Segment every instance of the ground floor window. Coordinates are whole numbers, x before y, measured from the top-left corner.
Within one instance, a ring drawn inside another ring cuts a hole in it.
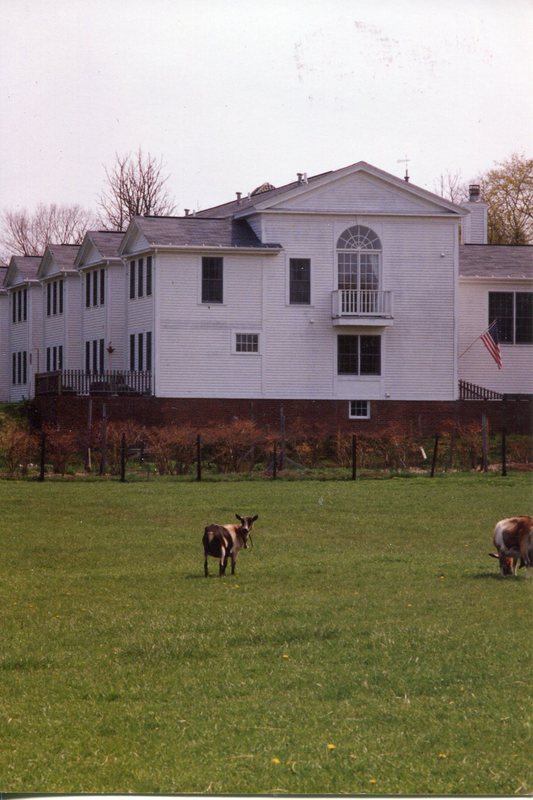
[[[381,337],[376,335],[339,335],[337,343],[337,366],[339,375],[381,375]]]
[[[489,292],[489,325],[496,320],[498,328],[498,336],[500,343],[511,344],[533,344],[533,292]]]
[[[48,347],[46,349],[46,369],[49,373],[49,371],[63,370],[63,345],[58,346]]]
[[[152,367],[152,332],[145,332],[131,333],[129,337],[129,367],[130,371],[151,371]]]
[[[12,352],[12,385],[23,385],[27,383],[27,351]]]
[[[104,368],[104,339],[97,339],[93,340],[85,341],[85,368],[87,372],[103,372]]]
[[[349,419],[370,419],[370,400],[349,400]]]

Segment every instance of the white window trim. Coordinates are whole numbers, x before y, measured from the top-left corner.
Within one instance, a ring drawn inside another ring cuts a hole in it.
[[[371,419],[371,400],[349,400],[348,403],[348,415],[349,419]],[[352,403],[367,403],[367,412],[365,415],[357,414],[352,414]]]
[[[197,305],[206,309],[217,308],[223,308],[227,305],[226,296],[226,258],[221,255],[212,254],[206,255],[205,253],[198,258],[197,279]],[[216,301],[204,302],[202,299],[203,272],[203,258],[212,258],[222,258],[222,294],[223,298],[222,302],[214,302]]]
[[[313,274],[313,259],[308,253],[305,255],[300,255],[292,254],[286,258],[285,275],[285,305],[291,309],[296,309],[307,310],[314,307]],[[307,260],[310,264],[310,303],[290,303],[290,264],[291,260]]]
[[[257,330],[245,330],[236,328],[231,330],[231,351],[232,355],[248,357],[256,357],[261,355],[261,332]],[[258,342],[258,349],[256,352],[250,351],[237,351],[236,341],[237,337],[237,334],[246,335],[252,335],[257,336]]]

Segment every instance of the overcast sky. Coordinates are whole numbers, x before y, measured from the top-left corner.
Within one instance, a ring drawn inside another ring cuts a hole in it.
[[[246,193],[265,181],[278,185],[292,181],[298,171],[312,175],[362,160],[402,177],[407,155],[412,182],[433,191],[441,173],[460,172],[466,182],[516,151],[530,155],[533,130],[532,61],[533,0],[0,0],[0,211],[44,202],[75,203],[94,208],[104,181],[104,165],[112,166],[115,156],[141,148],[164,161],[178,212],[231,200],[237,190]]]

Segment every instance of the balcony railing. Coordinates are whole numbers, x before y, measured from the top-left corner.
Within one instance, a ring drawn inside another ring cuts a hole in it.
[[[370,317],[387,318],[392,319],[392,291],[370,290],[340,289],[332,292],[332,316],[334,319],[346,317]]]
[[[99,372],[80,370],[64,370],[37,374],[35,378],[35,396],[54,395],[52,396],[65,395],[82,396],[123,395],[135,396],[152,394],[152,373],[148,371],[131,371],[111,370]]]

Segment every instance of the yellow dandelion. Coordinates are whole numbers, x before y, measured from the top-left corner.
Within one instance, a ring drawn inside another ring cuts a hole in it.
[[[331,751],[335,750],[336,749],[336,745],[332,743],[328,743],[327,745],[327,749]]]
[[[285,653],[282,656],[283,659],[289,659],[289,655]]]
[[[447,753],[441,752],[438,754],[438,758],[441,759],[446,759],[448,757]]]
[[[372,777],[369,781],[369,783],[373,785],[377,783],[377,779],[373,778]]]
[[[271,760],[271,763],[276,764],[280,764],[281,762],[279,758],[275,757],[274,756]]]

